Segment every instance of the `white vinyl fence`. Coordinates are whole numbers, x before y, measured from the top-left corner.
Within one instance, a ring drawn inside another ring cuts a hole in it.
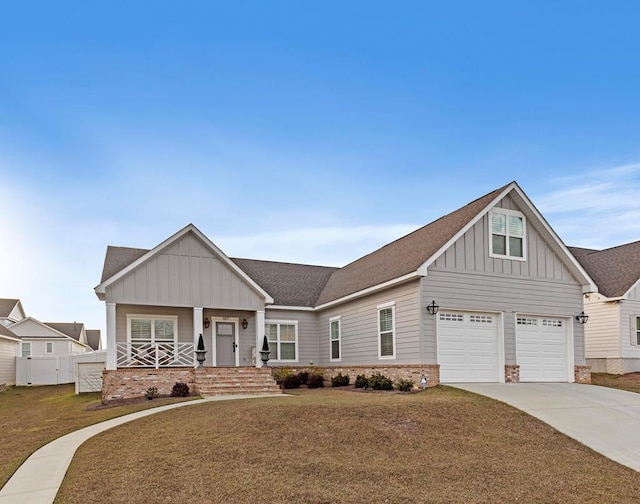
[[[53,385],[76,382],[76,377],[78,364],[87,362],[96,363],[106,363],[106,350],[63,356],[39,357],[16,357],[16,385],[20,386],[31,385]]]

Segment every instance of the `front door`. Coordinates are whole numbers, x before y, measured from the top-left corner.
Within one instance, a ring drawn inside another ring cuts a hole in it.
[[[235,366],[235,324],[232,322],[215,322],[215,329],[216,351],[216,366]]]

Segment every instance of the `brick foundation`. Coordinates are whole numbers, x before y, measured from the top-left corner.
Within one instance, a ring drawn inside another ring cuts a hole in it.
[[[146,390],[151,387],[157,387],[159,395],[169,395],[176,382],[186,383],[191,391],[195,392],[195,368],[165,368],[159,369],[131,368],[129,369],[104,370],[102,376],[103,381],[102,390],[102,402],[124,399],[138,398],[145,395]]]
[[[574,368],[574,377],[576,383],[589,384],[591,383],[591,366],[580,366],[576,365]]]
[[[329,366],[307,367],[288,367],[296,372],[305,370],[311,372],[315,369],[323,370],[325,380],[329,380],[340,372],[343,375],[349,375],[353,384],[357,375],[364,375],[368,377],[377,372],[389,377],[394,381],[401,379],[408,379],[414,382],[414,388],[420,388],[422,375],[427,378],[427,387],[433,387],[440,384],[439,374],[439,365],[415,364],[417,365],[398,365],[376,366]],[[281,369],[288,366],[272,367],[272,369]]]
[[[509,365],[505,365],[505,383],[519,383],[520,380],[519,375],[519,370],[520,366],[515,364],[511,364]]]

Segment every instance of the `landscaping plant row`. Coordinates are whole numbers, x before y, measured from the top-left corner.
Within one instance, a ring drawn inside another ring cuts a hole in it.
[[[305,370],[295,373],[289,368],[282,368],[274,371],[273,376],[277,383],[284,389],[293,389],[305,385],[309,388],[315,388],[324,387],[324,376],[322,370],[316,369],[310,372]],[[395,382],[390,378],[377,372],[368,377],[364,375],[357,375],[354,385],[355,388],[379,390],[398,390],[403,392],[407,392],[413,389],[415,384],[412,380],[399,378]],[[338,387],[349,386],[351,383],[349,374],[343,375],[340,373],[331,378],[331,387]]]

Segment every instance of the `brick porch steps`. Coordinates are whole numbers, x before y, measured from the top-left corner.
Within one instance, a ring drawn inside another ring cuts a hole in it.
[[[195,384],[199,394],[203,396],[209,396],[235,394],[268,394],[281,393],[280,388],[272,377],[270,368],[258,368],[248,367],[236,368],[232,367],[228,368],[211,368],[197,368],[195,371]]]

